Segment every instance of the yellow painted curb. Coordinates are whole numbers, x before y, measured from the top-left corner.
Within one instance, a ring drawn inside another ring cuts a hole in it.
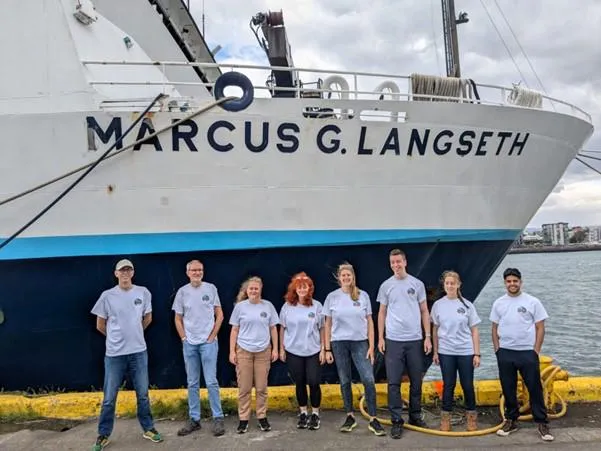
[[[91,393],[71,393],[32,397],[20,395],[0,394],[0,418],[23,416],[39,416],[48,418],[79,419],[94,417],[99,414],[102,397],[101,391]],[[573,377],[566,381],[555,382],[555,391],[569,403],[601,402],[601,377]],[[295,390],[293,386],[269,387],[269,408],[273,410],[296,410]],[[498,380],[482,380],[475,382],[476,397],[478,406],[497,406],[501,395],[501,388]],[[155,407],[161,405],[175,409],[180,406],[185,406],[187,401],[187,389],[176,389],[172,390],[150,390],[151,403]],[[342,402],[339,385],[323,384],[322,389],[322,409],[342,409]],[[120,391],[116,411],[117,415],[134,415],[136,411],[136,399],[134,391]],[[432,405],[439,402],[440,397],[437,391],[441,389],[441,381],[424,381],[422,392],[423,405]],[[387,406],[387,384],[376,384],[378,406]],[[237,388],[222,388],[221,399],[235,404],[237,400]],[[362,385],[356,384],[353,388],[355,404],[363,390]],[[402,383],[402,394],[404,399],[408,399],[408,383]],[[201,397],[206,399],[207,395],[206,389],[201,389]],[[459,384],[455,396],[463,396]]]

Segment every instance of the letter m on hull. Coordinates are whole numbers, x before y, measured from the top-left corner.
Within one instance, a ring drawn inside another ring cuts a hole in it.
[[[99,125],[95,117],[91,116],[86,117],[87,128],[88,150],[97,150],[96,141],[97,136],[104,144],[108,144],[114,134],[114,141],[119,141],[115,149],[121,149],[123,146],[122,141],[119,140],[122,135],[122,125],[120,117],[114,117],[104,131],[100,125]]]

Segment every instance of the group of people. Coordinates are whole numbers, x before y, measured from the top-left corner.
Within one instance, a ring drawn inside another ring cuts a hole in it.
[[[351,371],[353,364],[364,387],[369,430],[377,436],[386,435],[377,417],[374,366],[376,349],[384,355],[388,388],[388,406],[392,421],[391,438],[400,439],[403,431],[401,382],[405,373],[409,379],[408,424],[427,429],[422,416],[421,403],[425,356],[431,355],[434,363],[440,365],[443,379],[443,398],[440,430],[451,431],[451,419],[457,375],[463,388],[468,432],[478,429],[474,385],[474,369],[480,365],[479,317],[474,305],[462,296],[460,275],[453,271],[445,271],[440,279],[445,293],[428,311],[425,286],[419,279],[407,273],[407,260],[403,251],[395,249],[388,254],[392,275],[380,285],[376,300],[379,305],[377,349],[369,294],[358,288],[353,267],[348,262],[339,266],[336,275],[339,288],[327,295],[323,304],[313,298],[315,288],[312,279],[304,272],[294,275],[290,282],[279,315],[271,302],[262,298],[263,283],[259,277],[251,277],[242,284],[229,322],[231,326],[229,360],[237,370],[239,434],[247,433],[251,414],[251,393],[254,386],[256,397],[256,417],[261,431],[272,430],[267,417],[268,375],[272,363],[279,359],[286,363],[295,387],[299,410],[298,429],[320,429],[321,373],[322,365],[335,363],[346,417],[339,431],[350,432],[357,427],[353,404]],[[97,329],[106,336],[104,393],[94,451],[101,451],[108,443],[113,427],[117,394],[125,375],[129,372],[137,398],[137,415],[145,438],[158,443],[164,439],[155,428],[150,410],[146,344],[143,331],[152,321],[151,293],[145,288],[133,284],[134,266],[130,260],[120,260],[115,267],[116,286],[102,293],[91,312],[97,316]],[[507,268],[503,274],[507,293],[495,301],[491,310],[492,338],[505,404],[505,420],[497,435],[506,436],[518,429],[517,372],[521,374],[529,393],[533,416],[542,440],[552,441],[543,397],[538,358],[544,338],[544,323],[548,316],[541,301],[521,290],[521,272],[515,268]],[[186,272],[190,282],[178,290],[173,303],[176,329],[180,337],[187,378],[189,419],[177,434],[183,436],[202,428],[199,391],[201,369],[205,380],[213,421],[212,431],[217,437],[225,433],[217,374],[218,336],[224,317],[217,288],[203,279],[205,267],[199,260],[187,263]]]

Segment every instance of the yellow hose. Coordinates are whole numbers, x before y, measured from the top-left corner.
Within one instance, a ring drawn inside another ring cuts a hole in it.
[[[410,430],[439,436],[460,437],[469,437],[480,436],[494,433],[502,427],[503,422],[498,425],[484,429],[479,429],[475,431],[442,431],[437,429],[423,428],[404,423],[403,428]],[[562,369],[557,366],[550,366],[541,371],[541,379],[546,400],[547,395],[555,377]],[[556,400],[561,406],[560,412],[548,413],[548,418],[553,419],[559,418],[565,415],[567,411],[567,404],[563,398],[557,393],[552,391],[548,400],[550,405],[546,406],[548,411],[554,407]],[[365,397],[361,396],[359,404],[359,408],[362,415],[367,419],[372,419],[365,409]],[[499,404],[501,415],[504,421],[504,397],[501,396]],[[378,421],[385,425],[392,425],[392,421],[389,419],[377,417]],[[531,414],[520,415],[518,419],[524,421],[533,419]],[[520,412],[529,410],[529,403],[525,402],[523,406],[520,408]]]

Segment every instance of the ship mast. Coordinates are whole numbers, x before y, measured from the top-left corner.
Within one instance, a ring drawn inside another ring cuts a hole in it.
[[[442,6],[443,29],[445,48],[445,55],[447,74],[448,77],[461,77],[459,54],[457,31],[457,25],[468,22],[469,20],[466,12],[460,12],[458,17],[455,16],[455,11],[454,0],[441,0]]]

